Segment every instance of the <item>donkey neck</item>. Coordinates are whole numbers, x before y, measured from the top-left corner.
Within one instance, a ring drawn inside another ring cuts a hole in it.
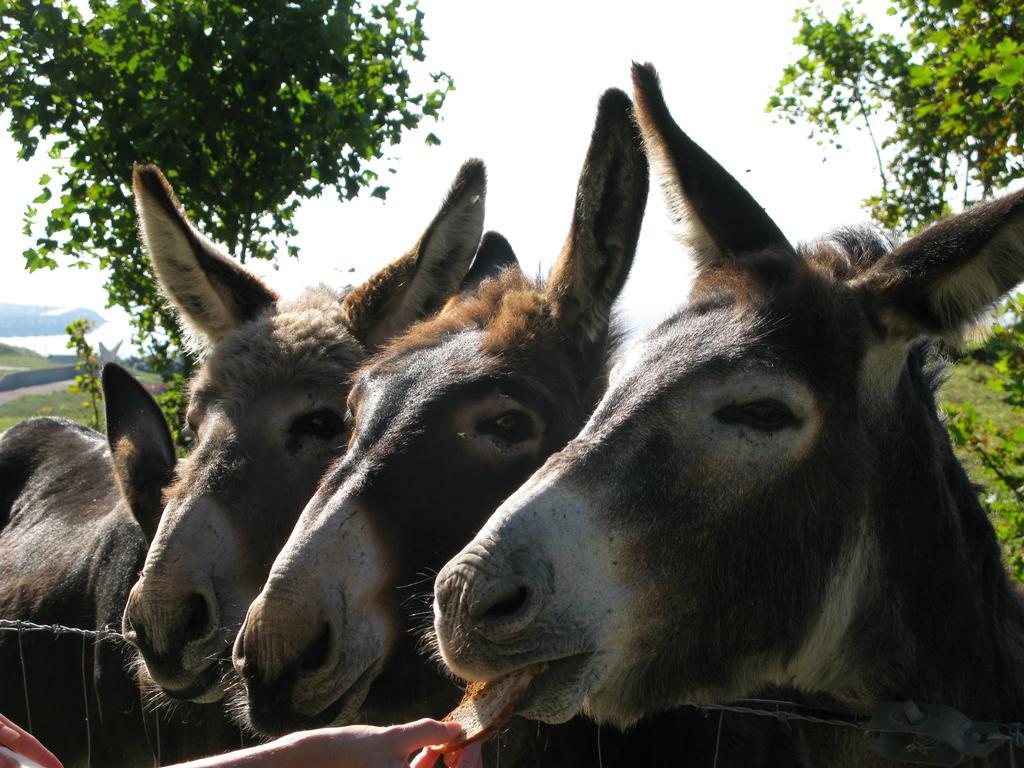
[[[854,674],[847,689],[826,693],[862,715],[870,712],[880,701],[909,699],[952,706],[974,720],[1012,722],[1024,720],[1024,604],[1003,565],[996,535],[962,466],[956,458],[935,409],[932,389],[912,354],[910,369],[902,375],[897,393],[896,418],[890,419],[876,441],[875,480],[867,527],[878,551],[861,603],[844,643]],[[810,765],[872,765],[860,740],[808,734],[807,748],[814,757]],[[1009,755],[1002,748],[989,764],[997,765]]]

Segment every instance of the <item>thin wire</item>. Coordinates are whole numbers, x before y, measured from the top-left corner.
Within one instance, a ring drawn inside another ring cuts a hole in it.
[[[713,764],[713,768],[718,768],[719,753],[720,747],[722,728],[722,724],[724,716],[724,711],[720,711],[717,731]]]
[[[601,726],[599,723],[597,726],[597,746],[598,768],[603,768],[602,744],[601,743]]]
[[[19,628],[17,636],[17,641],[19,653],[26,711],[26,717],[28,730],[31,734],[33,730],[31,711],[29,701],[29,691],[27,683],[27,674],[22,642],[22,635]]]
[[[89,689],[87,681],[86,666],[88,638],[82,637],[82,676],[86,732],[87,760],[86,765],[91,768],[91,728],[89,716]]]
[[[140,705],[139,710],[142,721],[143,730],[150,753],[154,760],[154,768],[158,768],[158,763],[150,734],[150,730],[146,718],[146,711],[141,690],[138,691]]]
[[[114,629],[106,628],[98,630],[88,630],[56,624],[52,625],[43,625],[21,620],[0,620],[0,631],[16,631],[20,633],[27,631],[45,631],[55,635],[74,635],[102,640],[109,639],[126,642],[122,634]]]
[[[868,730],[865,722],[848,719],[830,718],[817,715],[806,715],[790,710],[768,710],[740,704],[733,705],[711,704],[692,702],[687,702],[683,705],[707,711],[731,712],[766,717],[771,717],[784,722],[799,721],[830,725],[861,730]],[[765,700],[755,700],[767,704],[790,707],[801,707],[796,702]]]

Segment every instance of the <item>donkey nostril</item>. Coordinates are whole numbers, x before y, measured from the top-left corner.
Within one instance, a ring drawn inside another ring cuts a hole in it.
[[[194,640],[202,638],[210,631],[210,610],[206,600],[201,594],[194,594],[189,599],[187,607],[188,620],[184,628],[184,636],[186,640]]]
[[[487,615],[491,617],[498,618],[512,615],[516,613],[525,605],[528,593],[526,587],[518,587],[513,595],[506,599],[500,601],[495,604],[487,611]]]
[[[325,622],[320,633],[306,649],[299,660],[299,668],[304,671],[315,671],[327,665],[331,644],[331,629],[329,624]]]
[[[520,611],[526,605],[529,594],[528,590],[525,586],[515,585],[507,585],[504,589],[487,596],[491,599],[483,600],[471,606],[470,611],[471,618],[478,619],[501,619],[513,616]]]

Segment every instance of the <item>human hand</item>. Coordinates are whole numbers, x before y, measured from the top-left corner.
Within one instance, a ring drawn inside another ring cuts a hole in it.
[[[59,760],[29,733],[0,713],[0,745],[15,753],[35,762],[43,768],[63,768]],[[0,753],[0,768],[19,768],[20,763],[13,758]]]
[[[425,748],[410,762],[410,768],[434,768],[438,757],[444,754],[444,763],[447,768],[482,768],[482,748],[483,742],[475,742],[458,751],[446,753],[432,747]]]
[[[411,723],[387,727],[363,726],[348,726],[340,728],[328,728],[294,734],[275,743],[282,747],[274,764],[286,768],[293,765],[297,768],[399,768],[409,768],[409,754],[424,749],[411,764],[417,768],[432,766],[440,752],[422,748],[448,743],[462,734],[462,727],[456,723],[445,723],[423,718]],[[459,768],[477,768],[478,762],[458,762]],[[429,763],[424,755],[433,752],[433,761]],[[290,746],[283,743],[289,740],[294,741]],[[471,753],[469,748],[463,752]]]

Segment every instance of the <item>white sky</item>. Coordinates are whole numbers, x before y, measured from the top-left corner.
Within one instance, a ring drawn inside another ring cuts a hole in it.
[[[305,203],[298,216],[300,260],[282,260],[277,271],[265,264],[253,265],[279,291],[287,295],[319,280],[339,285],[358,281],[409,247],[428,223],[462,160],[483,157],[489,169],[486,227],[506,234],[526,269],[548,268],[561,247],[569,224],[575,190],[599,95],[610,85],[629,90],[630,60],[651,61],[658,67],[669,106],[680,125],[746,185],[792,240],[808,239],[832,227],[866,220],[859,201],[877,190],[877,169],[867,135],[850,130],[841,150],[819,147],[803,125],[776,124],[764,108],[785,66],[800,55],[793,43],[795,1],[699,2],[485,2],[481,0],[421,0],[428,36],[426,69],[451,72],[457,87],[444,106],[441,124],[427,122],[395,148],[397,174],[385,180],[392,187],[386,203],[366,195],[342,205],[332,195]],[[49,167],[43,152],[28,163],[17,161],[15,143],[5,133],[0,136],[0,301],[85,306],[101,311],[113,323],[108,341],[130,320],[106,306],[102,275],[97,270],[26,273],[21,254],[31,241],[21,233],[24,205],[37,194],[36,181]],[[652,189],[637,258],[621,306],[630,323],[644,327],[667,315],[684,300],[690,267],[683,251],[672,239],[660,192]],[[869,0],[862,8],[872,19],[885,20],[883,0]],[[431,130],[443,139],[440,147],[427,147],[422,138]]]

